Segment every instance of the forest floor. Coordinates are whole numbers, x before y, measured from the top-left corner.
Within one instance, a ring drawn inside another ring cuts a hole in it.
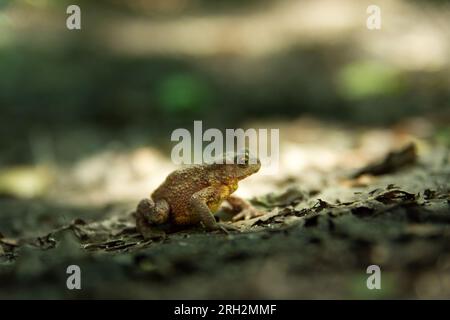
[[[242,231],[226,233],[204,231],[200,228],[169,233],[165,238],[145,240],[137,233],[130,213],[136,204],[134,197],[115,200],[96,196],[98,201],[76,202],[92,192],[82,185],[66,187],[73,176],[60,178],[58,197],[25,198],[8,194],[0,197],[0,298],[127,298],[149,299],[284,298],[288,299],[319,298],[450,298],[450,200],[448,183],[450,176],[449,148],[416,137],[411,144],[402,142],[412,139],[401,139],[400,147],[392,149],[391,139],[395,135],[391,129],[387,135],[372,132],[362,145],[351,144],[335,149],[340,158],[331,165],[329,161],[320,169],[316,163],[323,163],[323,153],[315,148],[313,154],[321,154],[320,159],[312,157],[315,168],[310,170],[307,163],[291,172],[285,172],[268,188],[276,191],[260,190],[259,195],[245,196],[266,215],[234,224]],[[315,139],[324,139],[323,148],[329,150],[338,143],[329,137],[341,136],[340,140],[362,136],[360,132],[322,127],[320,134],[296,135],[304,140],[281,145],[292,151],[280,161],[284,169],[290,165],[282,160],[293,158],[292,146],[297,144],[304,153],[303,159],[308,158],[307,150],[315,145]],[[79,265],[82,273],[82,290],[67,290],[68,265]],[[368,290],[366,283],[369,276],[366,271],[369,265],[378,265],[381,270],[381,290]],[[336,164],[354,159],[363,148],[368,156],[350,170]],[[376,146],[381,136],[386,149],[375,158],[364,146]],[[288,128],[314,133],[314,124],[302,122]],[[218,212],[221,220],[230,219],[225,212]],[[117,176],[113,181],[124,183]],[[116,194],[109,188],[106,194]],[[100,188],[96,183],[91,190]],[[256,179],[255,185],[264,183]]]

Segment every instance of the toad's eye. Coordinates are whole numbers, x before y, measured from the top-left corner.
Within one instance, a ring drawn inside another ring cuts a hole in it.
[[[247,156],[239,158],[238,159],[237,163],[239,167],[247,167],[249,163],[249,157]]]

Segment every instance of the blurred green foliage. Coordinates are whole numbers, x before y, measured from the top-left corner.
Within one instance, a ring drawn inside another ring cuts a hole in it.
[[[398,71],[394,67],[370,61],[364,61],[351,63],[345,66],[340,70],[338,80],[340,87],[339,89],[344,97],[351,99],[356,99],[373,98],[379,96],[386,96],[395,95],[400,92],[403,84]]]
[[[212,93],[207,83],[194,75],[190,74],[173,74],[175,75],[170,75],[162,81],[161,85],[158,89],[158,93],[159,101],[162,107],[172,113],[190,112],[190,113],[194,114],[209,105],[211,105]]]

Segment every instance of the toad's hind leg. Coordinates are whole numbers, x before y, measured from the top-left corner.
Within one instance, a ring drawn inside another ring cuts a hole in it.
[[[264,215],[264,212],[260,211],[251,205],[250,203],[243,199],[233,195],[231,195],[227,200],[227,201],[237,213],[232,219],[232,221],[238,221],[242,219],[247,220]]]
[[[147,198],[140,201],[137,207],[136,212],[136,227],[139,233],[141,233],[145,239],[164,236],[164,232],[160,230],[157,230],[154,226],[162,224],[168,221],[169,215],[170,210],[169,205],[166,200],[159,200],[155,202],[151,199]]]

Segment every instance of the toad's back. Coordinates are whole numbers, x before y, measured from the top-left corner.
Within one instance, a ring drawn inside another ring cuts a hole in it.
[[[169,203],[172,219],[179,224],[190,224],[195,223],[192,216],[190,216],[189,207],[191,198],[193,194],[211,185],[208,172],[202,165],[193,165],[175,171],[169,175],[166,179],[152,194],[152,199],[156,202],[157,200],[164,199]]]

